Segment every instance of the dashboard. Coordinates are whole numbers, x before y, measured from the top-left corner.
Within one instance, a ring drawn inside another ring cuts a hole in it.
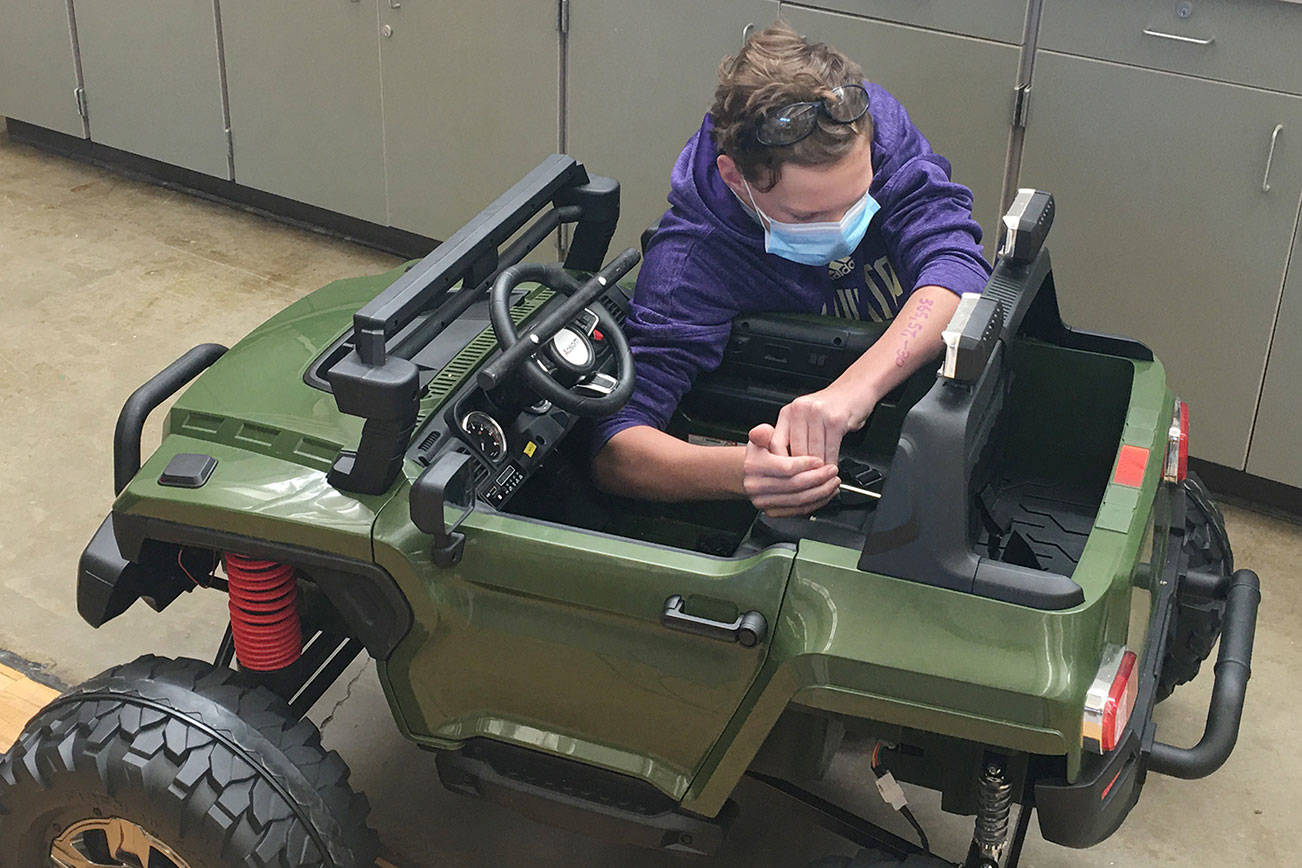
[[[450,450],[472,454],[477,460],[475,487],[480,500],[495,509],[502,509],[580,420],[578,416],[544,401],[519,384],[519,377],[490,394],[475,384],[473,377],[467,377],[465,383],[426,421],[413,438],[407,457],[426,467]],[[597,328],[597,315],[586,309],[556,336],[552,350],[563,358],[574,352],[574,332],[596,339],[589,342],[596,352],[600,372],[610,373],[614,366],[613,356]],[[622,323],[628,302],[624,288],[614,286],[600,302]],[[526,364],[540,364],[537,357]]]

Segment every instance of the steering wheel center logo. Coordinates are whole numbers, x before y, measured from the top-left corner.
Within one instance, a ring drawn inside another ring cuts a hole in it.
[[[559,330],[553,339],[553,345],[557,353],[569,364],[577,368],[586,367],[591,361],[592,355],[589,347],[579,334],[569,327]]]

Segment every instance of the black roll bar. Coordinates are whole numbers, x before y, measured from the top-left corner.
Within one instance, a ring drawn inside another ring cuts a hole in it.
[[[434,316],[445,324],[485,292],[498,272],[522,259],[561,223],[578,222],[564,267],[584,271],[599,271],[619,215],[619,184],[611,179],[589,176],[583,165],[571,157],[557,154],[549,157],[353,315],[353,349],[326,373],[340,411],[366,420],[357,450],[341,450],[327,478],[339,490],[376,495],[388,489],[399,473],[403,455],[415,425],[419,406],[418,369],[390,344],[419,316],[441,304],[456,284],[463,288]],[[551,209],[503,252],[498,249],[549,205]]]
[[[192,348],[134,391],[124,404],[117,421],[114,436],[114,494],[120,494],[141,468],[141,440],[144,423],[151,412],[225,353],[228,348],[214,343],[206,343]]]

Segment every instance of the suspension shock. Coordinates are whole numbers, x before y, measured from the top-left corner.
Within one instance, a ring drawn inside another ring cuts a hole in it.
[[[302,635],[297,600],[297,581],[294,568],[289,565],[227,553],[224,560],[229,586],[229,609],[235,652],[240,664],[247,669],[262,672],[269,672],[283,669],[296,661],[302,652]]]
[[[1009,818],[1013,795],[1013,788],[1006,773],[1004,760],[988,755],[984,763],[978,789],[978,810],[968,864],[974,863],[985,868],[997,868],[1007,842]]]

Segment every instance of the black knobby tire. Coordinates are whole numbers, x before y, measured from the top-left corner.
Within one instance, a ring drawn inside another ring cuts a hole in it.
[[[1220,636],[1225,605],[1225,599],[1208,600],[1186,595],[1178,601],[1173,628],[1169,635],[1156,694],[1157,702],[1167,698],[1177,686],[1192,680],[1199,673],[1202,662],[1207,659]],[[1185,529],[1182,543],[1186,569],[1229,576],[1233,571],[1233,555],[1228,540],[1223,534],[1224,520],[1198,476],[1190,472],[1183,485],[1186,502]]]
[[[284,700],[235,671],[217,669],[202,661],[148,656],[102,673],[53,701],[29,723],[17,742],[0,760],[0,867],[21,868],[50,864],[51,844],[85,821],[117,823],[120,817],[172,850],[190,868],[216,868],[220,866],[354,868],[374,866],[379,840],[366,824],[367,801],[348,787],[348,769],[338,754],[322,749],[319,732],[309,720],[295,720]]]

